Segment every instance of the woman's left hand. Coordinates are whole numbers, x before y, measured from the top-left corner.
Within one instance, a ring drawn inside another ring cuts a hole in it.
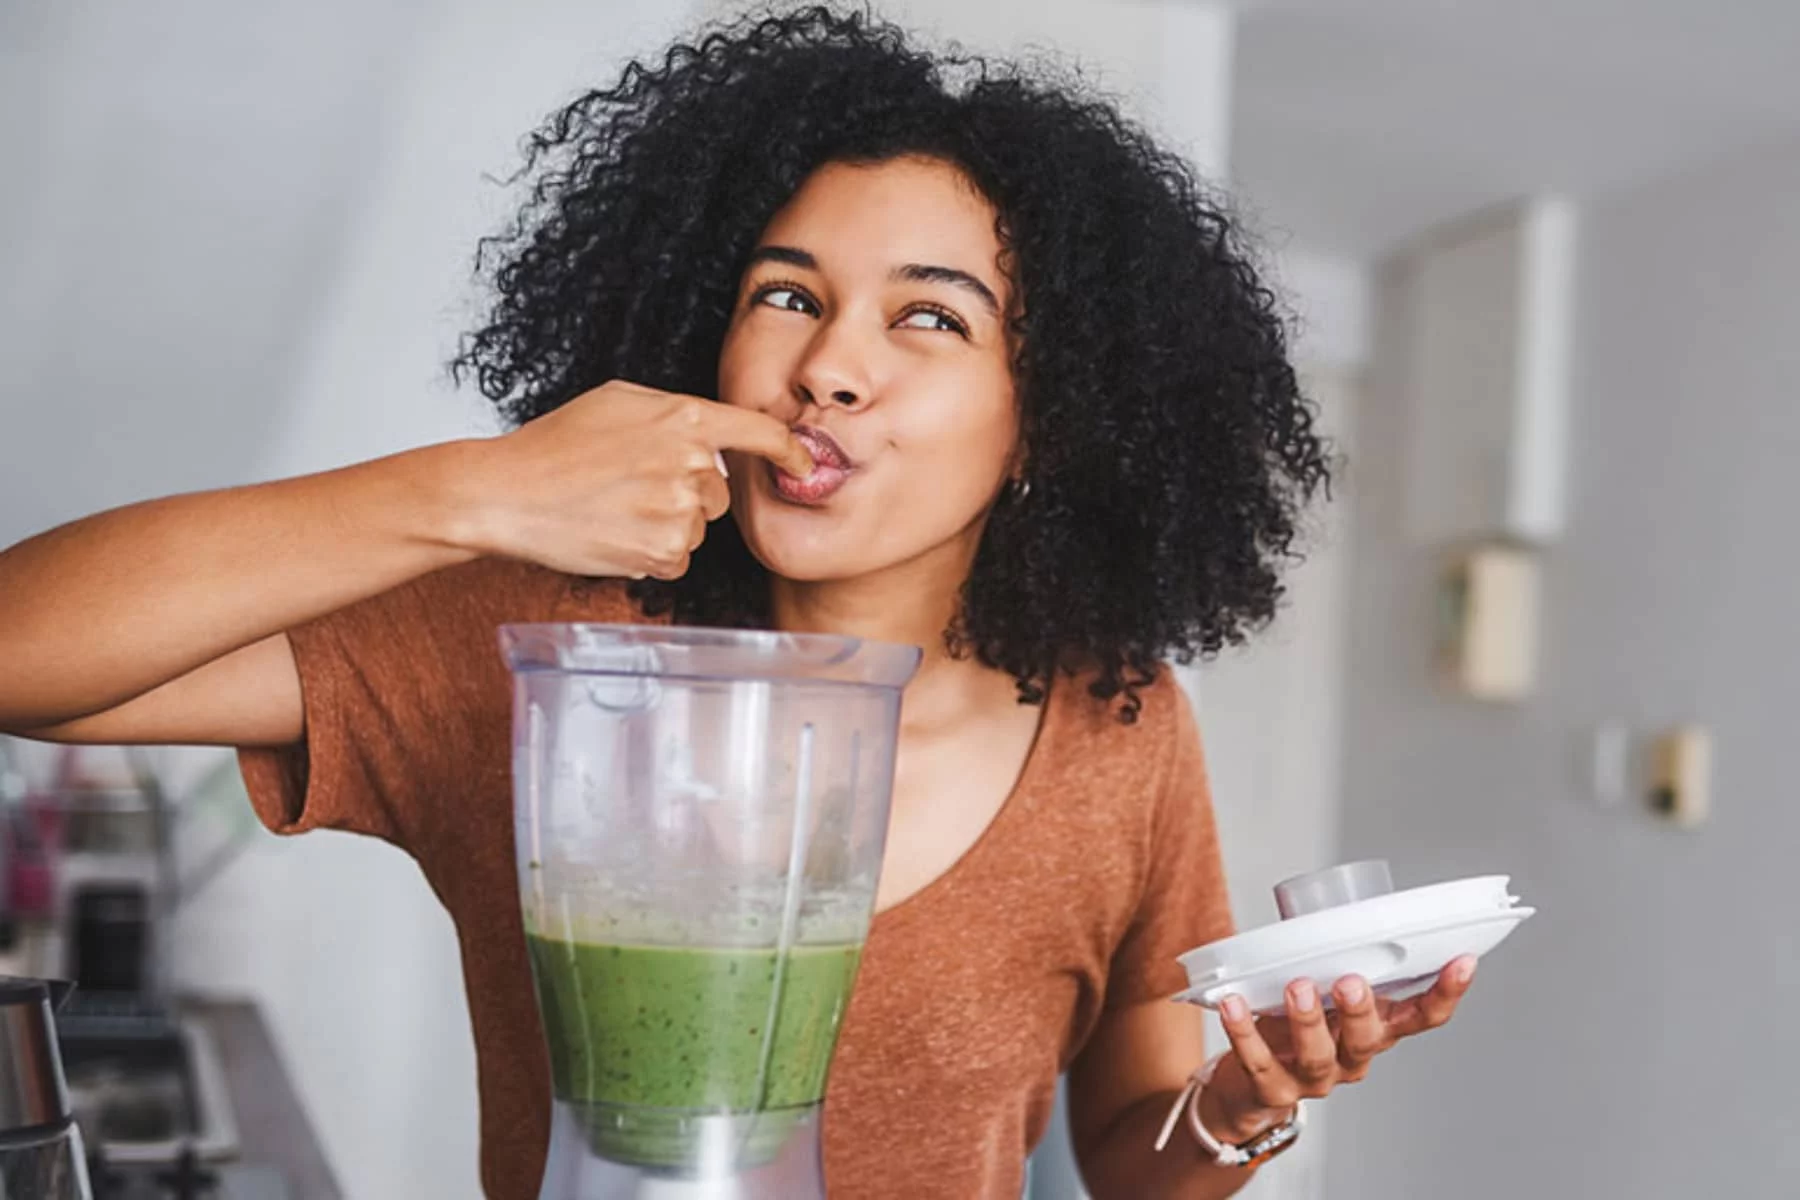
[[[1427,993],[1396,1003],[1374,997],[1365,980],[1351,975],[1332,988],[1336,1011],[1327,1015],[1310,980],[1297,980],[1286,989],[1286,1016],[1255,1017],[1240,997],[1229,997],[1221,1007],[1223,1026],[1232,1046],[1200,1097],[1200,1117],[1210,1131],[1223,1142],[1241,1144],[1288,1118],[1298,1100],[1325,1097],[1337,1086],[1364,1079],[1372,1060],[1402,1039],[1445,1025],[1470,987],[1476,959],[1467,955],[1448,964]]]

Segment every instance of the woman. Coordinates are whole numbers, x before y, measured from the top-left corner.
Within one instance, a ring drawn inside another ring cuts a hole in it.
[[[892,28],[814,8],[717,32],[572,103],[530,141],[531,199],[512,233],[483,247],[498,299],[456,363],[518,427],[501,437],[435,446],[317,476],[138,505],[52,531],[0,555],[0,727],[51,740],[235,744],[262,818],[282,832],[329,826],[384,837],[412,853],[457,923],[480,1065],[483,1184],[495,1198],[534,1196],[547,1134],[548,1084],[512,875],[506,684],[492,630],[506,620],[647,620],[851,633],[928,649],[904,702],[892,825],[871,939],[832,1072],[826,1119],[827,1173],[835,1196],[1016,1197],[1026,1154],[1045,1131],[1057,1072],[1070,1071],[1073,1141],[1096,1196],[1228,1196],[1248,1177],[1187,1138],[1157,1154],[1157,1128],[1203,1056],[1198,1012],[1166,1001],[1184,982],[1174,956],[1231,929],[1196,729],[1162,662],[1234,644],[1273,615],[1302,507],[1326,481],[1326,453],[1295,383],[1271,297],[1186,169],[1106,106],[994,64],[920,53]],[[1387,1045],[1450,1016],[1474,964],[1459,961],[1424,998],[1389,1008],[1346,979],[1329,1021],[1310,983],[1292,987],[1286,1019],[1226,1013],[1231,1046],[1194,1103],[1201,1129],[1231,1147],[1286,1127],[1294,1103],[1360,1077]]]

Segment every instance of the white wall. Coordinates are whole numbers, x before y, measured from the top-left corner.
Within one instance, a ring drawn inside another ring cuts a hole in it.
[[[1354,374],[1368,363],[1371,350],[1371,272],[1365,263],[1316,251],[1299,242],[1277,241],[1269,272],[1294,319],[1294,358],[1309,369]]]
[[[1581,215],[1570,528],[1546,556],[1543,673],[1538,694],[1518,707],[1487,707],[1446,697],[1429,672],[1435,549],[1405,536],[1402,450],[1410,417],[1387,381],[1392,329],[1378,334],[1377,373],[1358,433],[1346,746],[1344,835],[1351,853],[1388,855],[1409,881],[1505,871],[1540,912],[1485,964],[1462,1014],[1426,1044],[1399,1049],[1335,1112],[1333,1170],[1333,1200],[1426,1195],[1492,1200],[1541,1195],[1668,1200],[1697,1196],[1768,1197],[1800,1195],[1800,1106],[1792,1093],[1800,1046],[1789,1012],[1800,989],[1800,943],[1785,890],[1800,833],[1791,766],[1800,672],[1792,629],[1800,578],[1794,547],[1794,466],[1800,459],[1799,225],[1800,142],[1595,200]],[[1716,742],[1714,819],[1692,834],[1661,827],[1638,806],[1604,809],[1589,795],[1580,747],[1596,725],[1617,719],[1640,734],[1686,719],[1710,726]]]

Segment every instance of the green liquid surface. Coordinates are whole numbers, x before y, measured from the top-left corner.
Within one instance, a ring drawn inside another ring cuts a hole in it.
[[[595,1151],[624,1161],[677,1162],[682,1156],[676,1113],[661,1121],[615,1108],[744,1113],[804,1108],[822,1101],[829,1064],[857,970],[860,945],[798,946],[787,955],[778,1000],[774,990],[782,957],[772,949],[632,945],[564,940],[527,934],[557,1099],[588,1113],[588,1138]]]

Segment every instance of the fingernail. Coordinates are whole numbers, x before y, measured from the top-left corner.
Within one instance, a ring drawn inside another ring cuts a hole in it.
[[[1453,977],[1458,984],[1466,984],[1471,981],[1475,973],[1476,961],[1472,956],[1458,962],[1455,967]]]
[[[1222,1007],[1225,1016],[1233,1022],[1239,1022],[1245,1019],[1248,1014],[1247,1004],[1241,997],[1234,994],[1223,998]]]
[[[1290,985],[1289,994],[1295,1011],[1301,1013],[1309,1013],[1314,1010],[1317,1000],[1316,989],[1310,980],[1299,980]]]
[[[1367,991],[1361,979],[1349,978],[1340,983],[1339,987],[1344,1003],[1348,1005],[1356,1005],[1362,1003]]]

